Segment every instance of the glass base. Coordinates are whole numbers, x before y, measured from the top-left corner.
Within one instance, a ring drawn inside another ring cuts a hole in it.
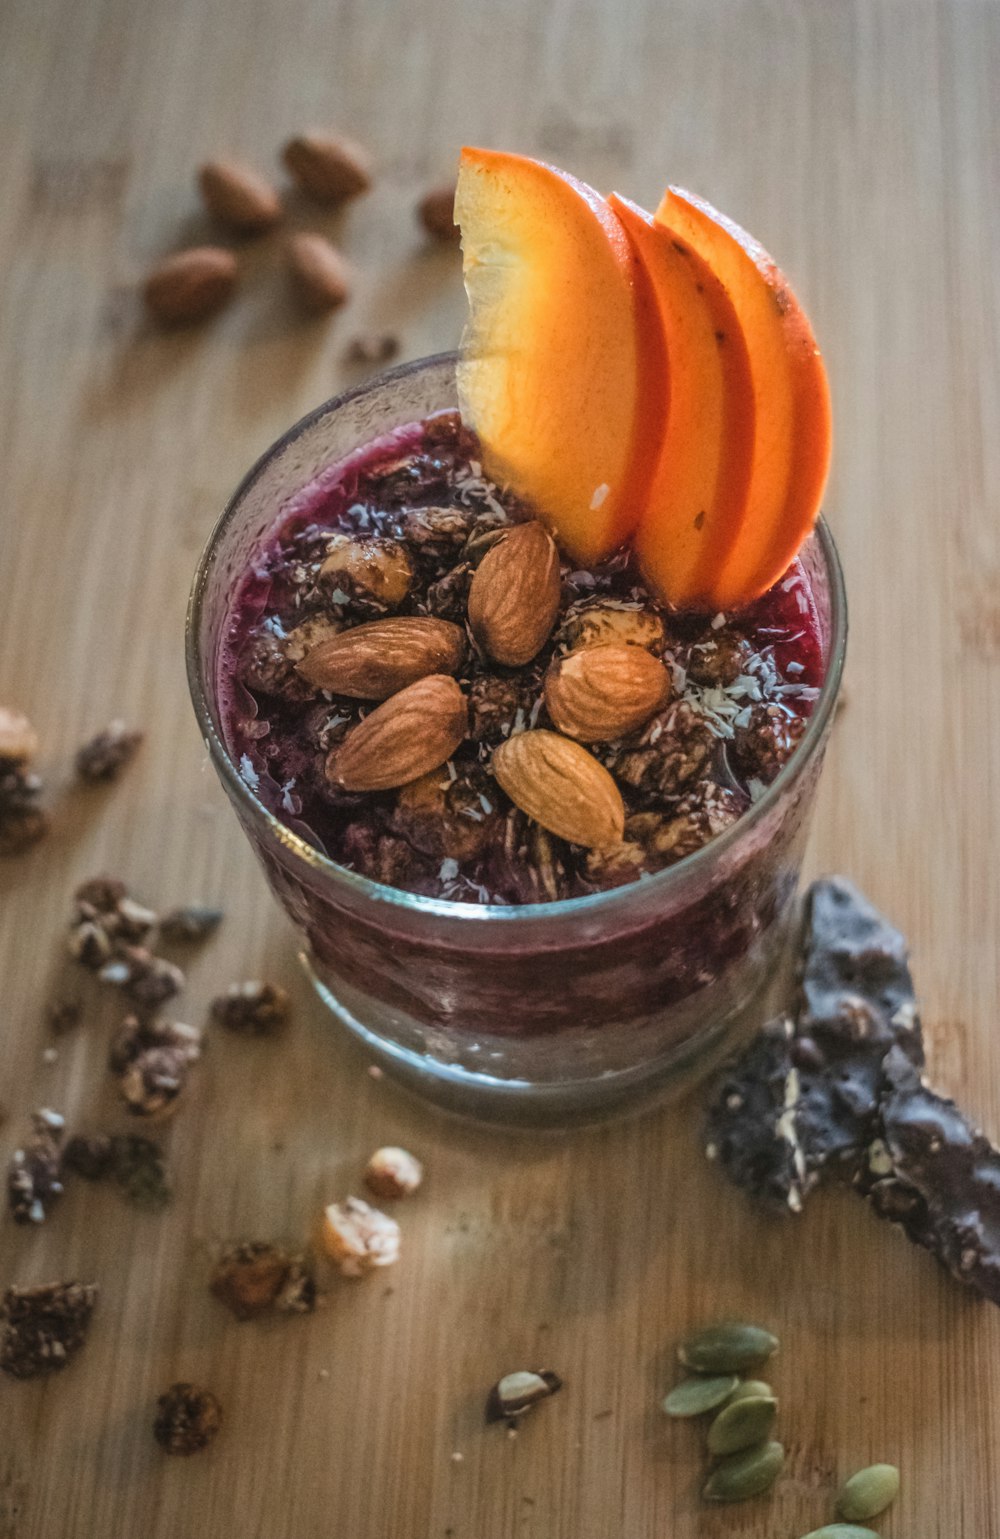
[[[593,1077],[547,1081],[503,1076],[442,1059],[439,1043],[432,1052],[405,1046],[369,1028],[351,1006],[352,990],[344,986],[335,994],[318,972],[308,951],[299,952],[301,962],[323,1004],[364,1050],[368,1057],[397,1084],[452,1115],[509,1128],[559,1129],[599,1123],[647,1110],[668,1100],[679,1099],[717,1069],[721,1062],[778,1010],[787,994],[788,981],[785,969],[757,980],[758,987],[737,1006],[711,1019],[713,1024],[688,1037],[672,1050],[623,1069],[605,1071]],[[361,998],[355,1004],[370,1014],[370,1000]]]

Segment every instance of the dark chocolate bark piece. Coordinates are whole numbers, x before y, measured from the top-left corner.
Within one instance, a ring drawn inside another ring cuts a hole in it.
[[[798,1075],[792,1060],[794,1022],[787,1015],[768,1023],[739,1058],[725,1069],[708,1114],[706,1153],[711,1160],[718,1161],[733,1182],[752,1195],[800,1212],[806,1191],[807,1174],[803,1152],[798,1142],[795,1113],[799,1097]]]
[[[885,1056],[894,1048],[919,1069],[923,1063],[922,1037],[904,939],[847,880],[832,876],[815,882],[807,893],[796,1017],[771,1023],[725,1073],[708,1115],[708,1152],[744,1190],[799,1211],[810,1190],[828,1176],[852,1179],[875,1132]]]
[[[893,1048],[885,1059],[877,1135],[868,1148],[857,1182],[878,1215],[900,1225],[910,1240],[931,1252],[957,1279],[1000,1304],[1000,1151],[969,1123],[953,1101],[937,1093],[922,1080],[919,1069],[901,1048]]]

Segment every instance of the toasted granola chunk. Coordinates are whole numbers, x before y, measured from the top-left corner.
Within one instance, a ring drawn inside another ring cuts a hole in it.
[[[0,1369],[17,1379],[30,1379],[63,1369],[79,1351],[85,1342],[98,1292],[97,1285],[71,1281],[51,1283],[27,1288],[9,1287],[4,1295],[2,1309],[4,1325],[0,1343]]]
[[[222,1420],[222,1408],[218,1399],[211,1391],[188,1382],[176,1382],[157,1399],[157,1412],[153,1426],[154,1439],[170,1455],[188,1455],[206,1448],[218,1434]]]
[[[235,1033],[254,1036],[274,1035],[284,1029],[289,1020],[291,1003],[287,992],[278,985],[264,981],[250,980],[232,984],[225,994],[216,997],[211,1006],[212,1018]]]
[[[144,739],[143,732],[129,729],[123,720],[116,719],[106,728],[82,745],[76,754],[75,765],[78,778],[89,783],[108,782],[116,779],[127,764],[134,756]]]

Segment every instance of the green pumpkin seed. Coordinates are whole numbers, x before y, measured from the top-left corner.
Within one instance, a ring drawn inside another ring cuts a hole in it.
[[[878,1516],[888,1508],[898,1494],[900,1483],[899,1471],[894,1465],[876,1464],[859,1471],[844,1483],[837,1497],[836,1510],[838,1517],[851,1521],[858,1519],[865,1520]]]
[[[710,1327],[696,1333],[684,1341],[678,1349],[679,1360],[693,1372],[717,1375],[738,1372],[767,1360],[778,1349],[778,1339],[763,1328],[736,1322],[729,1322]]]
[[[723,1459],[711,1473],[702,1491],[703,1498],[708,1501],[727,1502],[741,1501],[762,1494],[770,1488],[778,1477],[784,1464],[785,1452],[781,1442],[768,1442],[757,1447],[745,1450]]]
[[[777,1400],[772,1397],[753,1396],[740,1399],[727,1405],[713,1421],[708,1433],[708,1450],[715,1456],[732,1454],[765,1442],[770,1436],[777,1414]]]
[[[736,1389],[730,1397],[728,1404],[749,1397],[773,1398],[774,1394],[771,1385],[764,1381],[751,1379],[739,1382]]]
[[[739,1383],[734,1375],[709,1378],[691,1378],[683,1381],[672,1389],[661,1404],[666,1415],[679,1418],[695,1417],[718,1408],[731,1398]]]
[[[851,1524],[834,1523],[813,1531],[809,1534],[804,1536],[804,1539],[879,1539],[878,1535],[871,1529]]]

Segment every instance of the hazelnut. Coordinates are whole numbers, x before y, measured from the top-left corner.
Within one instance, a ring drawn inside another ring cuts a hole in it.
[[[328,544],[326,557],[320,569],[320,579],[331,588],[345,588],[350,593],[371,599],[387,609],[396,609],[408,595],[413,576],[413,567],[406,550],[393,540],[336,535]]]
[[[365,1182],[375,1195],[383,1199],[394,1199],[409,1195],[417,1190],[423,1180],[423,1166],[411,1153],[399,1147],[387,1146],[376,1150],[369,1160],[365,1172]]]
[[[398,1260],[400,1245],[400,1229],[396,1221],[359,1199],[349,1196],[344,1202],[331,1204],[324,1211],[322,1230],[322,1243],[328,1255],[344,1277],[360,1277],[372,1269],[393,1264]]]

